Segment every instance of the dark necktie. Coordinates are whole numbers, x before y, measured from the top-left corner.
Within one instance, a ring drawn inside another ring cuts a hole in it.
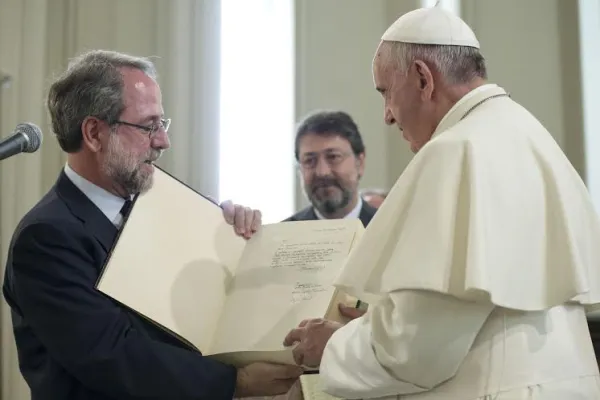
[[[127,216],[130,211],[133,204],[132,200],[128,199],[129,200],[126,200],[122,207],[120,211],[120,213],[124,219]]]

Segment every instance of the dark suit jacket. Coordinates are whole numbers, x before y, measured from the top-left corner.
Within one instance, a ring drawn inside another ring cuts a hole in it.
[[[303,209],[297,213],[286,219],[283,221],[296,221],[313,220],[317,220],[318,218],[312,206],[310,206]],[[369,205],[367,202],[363,201],[362,207],[359,216],[359,218],[365,227],[367,226],[375,214],[377,209]]]
[[[95,290],[95,284],[118,230],[93,203],[62,173],[55,185],[35,207],[24,217],[16,229],[10,246],[3,289],[4,296],[12,310],[13,325],[21,371],[32,392],[32,400],[117,400],[140,399],[167,400],[204,399],[209,400],[232,399],[236,380],[236,370],[188,349],[170,336]]]
[[[600,320],[593,319],[588,319],[588,325],[592,342],[593,344],[595,354],[599,367],[600,365]]]

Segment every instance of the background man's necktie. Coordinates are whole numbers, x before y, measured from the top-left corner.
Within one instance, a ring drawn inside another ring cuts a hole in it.
[[[132,200],[128,199],[129,200],[126,200],[122,207],[120,211],[120,213],[124,219],[127,216],[130,211],[133,204]]]

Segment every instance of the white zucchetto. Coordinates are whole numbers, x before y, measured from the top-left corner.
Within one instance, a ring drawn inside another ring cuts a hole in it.
[[[382,40],[387,41],[420,44],[441,45],[464,46],[473,47],[479,49],[480,45],[474,33],[471,29],[462,19],[450,12],[438,7],[432,7],[430,8],[420,8],[407,13],[398,18],[385,32],[382,37]]]

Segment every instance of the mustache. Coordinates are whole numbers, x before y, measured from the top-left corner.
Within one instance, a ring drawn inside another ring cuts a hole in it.
[[[311,184],[311,188],[313,192],[320,188],[331,186],[338,187],[336,188],[342,189],[342,188],[339,182],[334,178],[330,177],[325,177],[327,178],[320,178],[314,179],[312,183]]]
[[[145,161],[154,162],[158,160],[161,157],[162,153],[162,149],[152,149],[148,155],[145,159]]]

